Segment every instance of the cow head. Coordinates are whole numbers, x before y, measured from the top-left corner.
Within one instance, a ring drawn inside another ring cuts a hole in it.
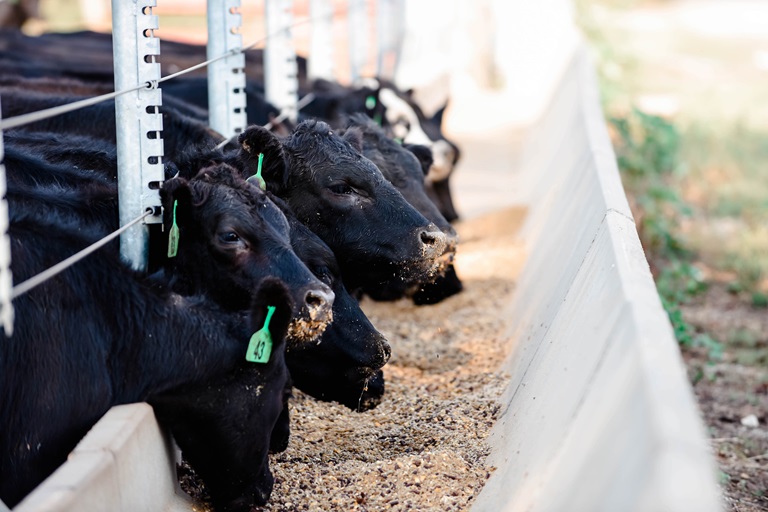
[[[381,80],[378,96],[384,111],[382,125],[389,135],[407,144],[417,144],[429,147],[434,158],[424,181],[430,189],[436,183],[446,184],[432,197],[443,216],[450,222],[458,219],[448,188],[448,181],[460,157],[459,147],[443,135],[441,128],[445,105],[431,118],[426,117],[420,108],[407,92],[403,92],[392,84]]]
[[[348,126],[361,132],[363,136],[363,155],[374,163],[388,181],[393,184],[403,197],[423,215],[448,236],[447,251],[455,251],[458,240],[456,231],[440,212],[435,204],[427,195],[425,189],[425,166],[428,172],[434,162],[431,149],[427,146],[411,144],[400,144],[387,135],[384,131],[366,116],[357,114],[350,117]]]
[[[178,229],[178,245],[175,256],[165,260],[173,289],[187,295],[203,291],[225,307],[232,309],[242,309],[249,301],[255,287],[267,276],[277,277],[287,284],[293,295],[294,310],[294,330],[306,339],[316,339],[332,318],[333,291],[315,277],[298,258],[291,248],[287,221],[281,211],[254,185],[243,180],[237,171],[225,164],[219,164],[202,170],[190,181],[178,177],[165,181],[161,193],[164,206],[164,224],[170,247],[172,230]]]
[[[302,109],[302,114],[308,117],[323,119],[333,126],[343,126],[347,115],[356,112],[363,112],[371,118],[381,123],[384,118],[384,107],[379,98],[380,83],[374,79],[360,79],[351,87],[347,87],[335,82],[322,79],[315,79],[311,85],[311,91],[314,96],[314,100]]]
[[[347,286],[351,288],[401,279],[420,279],[435,272],[437,261],[445,250],[446,236],[413,208],[370,161],[361,155],[361,137],[358,131],[348,130],[343,138],[334,133],[328,124],[313,120],[302,122],[283,144],[287,165],[286,180],[282,183],[264,171],[268,189],[285,200],[298,219],[319,236],[336,254]],[[252,126],[239,137],[246,155],[242,158],[253,160],[254,155],[247,156],[253,136],[260,137],[263,129]]]
[[[286,359],[295,386],[309,395],[322,400],[339,402],[353,409],[365,409],[375,406],[383,393],[383,381],[377,386],[367,384],[388,360],[391,352],[387,339],[376,330],[353,297],[349,293],[344,285],[336,259],[329,247],[305,226],[296,220],[289,212],[287,216],[291,225],[291,241],[297,254],[313,273],[331,287],[335,294],[333,309],[334,319],[322,335],[318,343],[288,343]]]
[[[458,237],[453,227],[442,215],[433,201],[427,196],[424,178],[432,162],[431,150],[427,146],[415,145],[401,145],[387,136],[383,130],[365,116],[358,114],[350,117],[349,126],[361,130],[363,134],[363,153],[380,169],[387,180],[391,182],[410,204],[444,232],[447,242],[446,247],[440,259],[441,267],[435,275],[423,281],[371,288],[364,290],[373,298],[379,300],[390,300],[400,298],[405,294],[411,295],[417,304],[435,303],[462,290],[462,284],[452,267],[458,242]]]
[[[235,512],[247,512],[255,505],[264,505],[270,496],[273,485],[273,478],[268,465],[268,453],[287,446],[288,429],[287,390],[290,386],[289,375],[285,362],[285,336],[293,313],[290,294],[283,283],[276,279],[268,278],[263,280],[254,298],[249,326],[251,333],[264,328],[268,305],[275,308],[268,327],[272,341],[272,350],[267,363],[251,363],[244,359],[235,369],[227,374],[209,381],[193,385],[185,385],[151,398],[149,402],[153,405],[160,421],[169,427],[185,458],[205,483],[216,510]],[[243,340],[243,357],[246,351],[247,336]]]

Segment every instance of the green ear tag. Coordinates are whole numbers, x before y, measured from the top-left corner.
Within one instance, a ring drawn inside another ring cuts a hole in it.
[[[365,104],[366,109],[371,110],[373,110],[376,106],[376,98],[372,95],[370,95],[366,97]]]
[[[177,255],[179,239],[180,235],[178,226],[176,220],[176,210],[178,201],[174,200],[173,210],[172,225],[169,232],[168,246],[167,257],[172,258]]]
[[[272,338],[268,328],[272,316],[276,308],[272,306],[268,306],[268,310],[264,325],[262,328],[257,331],[251,336],[246,355],[246,360],[250,362],[259,363],[267,363],[271,355],[272,347]]]
[[[266,190],[266,183],[262,176],[261,177],[262,167],[263,157],[264,157],[263,153],[259,153],[258,165],[257,169],[257,173],[247,179],[247,181],[253,180],[257,181],[258,185],[262,190]]]

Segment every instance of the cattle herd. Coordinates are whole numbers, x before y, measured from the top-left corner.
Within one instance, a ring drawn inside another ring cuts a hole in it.
[[[0,345],[0,499],[12,507],[59,466],[90,427],[113,405],[146,400],[206,485],[216,510],[241,511],[267,502],[273,486],[267,455],[285,449],[289,440],[288,404],[293,386],[320,400],[337,401],[357,411],[377,406],[384,393],[384,367],[391,349],[358,305],[363,294],[382,301],[407,297],[416,304],[435,303],[463,289],[452,265],[458,240],[450,222],[457,218],[450,196],[449,178],[460,152],[440,131],[442,112],[428,119],[406,94],[387,81],[370,79],[352,86],[306,78],[306,61],[299,59],[301,95],[313,92],[316,98],[302,111],[298,124],[273,122],[279,112],[264,99],[262,52],[247,53],[248,128],[230,141],[207,127],[206,75],[192,74],[162,84],[165,180],[160,189],[163,208],[163,225],[151,226],[147,270],[138,272],[122,261],[115,241],[15,300],[15,332]],[[4,132],[13,277],[18,284],[118,229],[117,167],[114,102],[109,101]],[[112,36],[90,32],[29,37],[11,30],[0,32],[0,95],[3,119],[109,92],[113,89]],[[163,40],[160,60],[165,74],[205,60],[205,47]],[[245,359],[253,333],[267,328],[272,343],[259,342],[260,363]]]

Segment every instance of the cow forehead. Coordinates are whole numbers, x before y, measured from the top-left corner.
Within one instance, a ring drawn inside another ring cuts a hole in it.
[[[220,222],[227,218],[234,218],[255,229],[261,229],[266,224],[274,227],[281,234],[287,236],[289,230],[288,223],[284,215],[275,204],[253,186],[243,181],[243,188],[236,188],[225,186],[214,186],[211,196],[207,202],[213,205],[219,212],[216,222]]]
[[[350,180],[357,183],[367,183],[373,185],[377,185],[386,181],[382,173],[379,169],[372,161],[365,157],[361,157],[352,165],[335,165],[322,174],[317,176],[323,184],[329,184],[341,180]]]

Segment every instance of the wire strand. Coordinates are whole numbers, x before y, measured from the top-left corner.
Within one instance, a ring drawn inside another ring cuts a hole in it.
[[[211,63],[248,51],[265,42],[269,39],[285,31],[314,20],[310,16],[301,20],[286,26],[257,40],[246,47],[232,49],[221,55],[184,69],[161,78],[154,83],[146,82],[140,85],[106,94],[30,113],[4,119],[0,119],[0,130],[12,129],[100,103],[128,93],[144,89],[152,89],[158,84],[207,66]]]
[[[264,125],[267,130],[271,130],[276,123],[280,123],[288,117],[289,113],[287,108],[284,108],[276,118]],[[296,104],[296,111],[301,110],[315,99],[314,93],[309,93],[301,98]],[[215,147],[215,149],[221,149],[237,136],[233,136],[224,140]]]
[[[131,227],[154,213],[150,210],[105,237],[46,270],[30,278],[14,287],[11,292],[11,299],[15,299],[51,278],[84,258],[105,245]]]
[[[147,82],[141,85],[126,89],[58,106],[0,120],[0,130],[7,130],[53,117],[103,102],[131,92],[146,88],[151,88],[151,84]]]

